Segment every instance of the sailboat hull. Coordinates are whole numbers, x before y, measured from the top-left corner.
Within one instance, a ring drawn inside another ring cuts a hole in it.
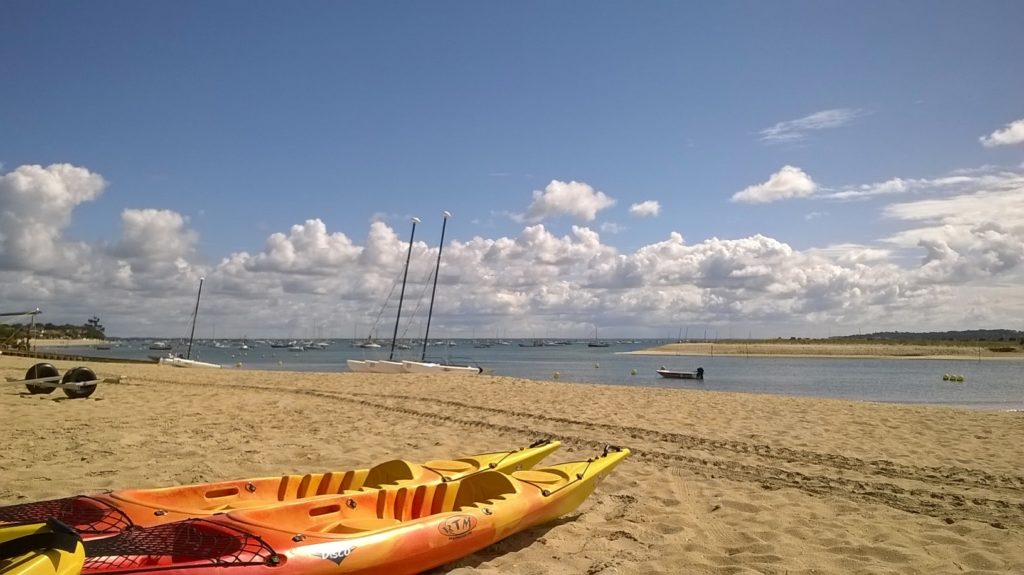
[[[361,373],[373,373],[372,364],[376,363],[375,361],[353,360],[349,359],[346,363],[351,371]]]
[[[347,360],[347,365],[351,371],[361,373],[387,373],[391,374],[408,373],[402,362],[382,360]]]
[[[435,373],[461,373],[473,375],[482,373],[482,369],[475,366],[467,366],[449,365],[427,362],[403,361],[406,372],[424,374]]]
[[[157,361],[161,365],[167,365],[175,367],[192,368],[221,368],[221,365],[194,360],[177,357],[162,357]]]
[[[371,371],[374,373],[389,373],[393,374],[402,373],[408,373],[402,362],[380,360],[382,361],[376,361],[372,367]]]

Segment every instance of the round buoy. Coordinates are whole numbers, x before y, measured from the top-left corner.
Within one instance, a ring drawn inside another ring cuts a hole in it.
[[[637,375],[637,371],[634,367],[634,369],[631,369],[630,374],[632,376],[633,376]]]
[[[30,367],[26,373],[25,378],[27,380],[58,376],[60,375],[56,367],[48,363],[39,363]],[[26,387],[30,394],[49,394],[56,388],[41,384],[26,384]]]
[[[964,381],[964,377],[963,375],[960,375],[956,376],[956,381],[958,382],[962,382]]]
[[[944,374],[941,378],[945,381],[949,381],[951,378],[952,377],[948,374]]]
[[[556,370],[553,374],[553,379],[559,379],[560,375],[561,374],[557,371]]]
[[[600,364],[599,363],[595,363],[594,366],[595,370],[596,369],[600,368]]]
[[[236,368],[240,368],[242,367],[242,363],[241,362],[237,362],[235,365]]]
[[[89,367],[77,367],[66,372],[60,383],[75,383],[97,380],[96,374]],[[97,384],[96,383],[75,388],[63,388],[63,391],[68,398],[86,398],[93,394],[97,388]]]

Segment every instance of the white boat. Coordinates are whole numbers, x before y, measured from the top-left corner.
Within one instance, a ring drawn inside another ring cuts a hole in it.
[[[702,367],[698,367],[696,371],[692,372],[686,372],[673,370],[669,370],[663,366],[661,368],[655,371],[663,378],[677,379],[683,379],[704,380],[704,370]]]
[[[395,374],[407,372],[402,362],[389,361],[385,360],[357,360],[349,359],[346,363],[351,371],[361,373],[386,373]]]
[[[402,373],[408,373],[403,363],[405,362],[388,360],[373,361],[372,372],[377,373],[389,373],[393,374]]]
[[[156,341],[151,343],[148,347],[148,349],[153,350],[159,350],[164,351],[172,349],[172,346],[166,342],[162,341]]]
[[[414,217],[412,221],[412,230],[410,236],[408,251],[403,274],[402,285],[396,316],[395,327],[391,343],[391,348],[388,360],[347,360],[347,364],[352,371],[366,373],[387,373],[391,374],[406,373],[406,369],[401,361],[395,361],[394,354],[397,345],[397,338],[400,322],[410,258],[414,240],[416,225],[421,221]],[[359,347],[368,348],[380,348],[381,346],[370,339],[366,342],[359,344]]]
[[[403,361],[406,371],[413,373],[450,373],[479,374],[484,371],[481,367],[469,365],[461,365],[437,362],[430,362],[426,361],[425,355],[429,340],[429,332],[436,290],[447,220],[452,216],[449,212],[444,210],[442,230],[434,276],[434,283],[431,296],[423,342],[423,350],[420,361]],[[441,343],[449,347],[457,345],[454,341],[450,340]]]
[[[159,358],[158,363],[161,365],[167,365],[175,367],[190,368],[221,368],[221,365],[183,358],[171,355]]]
[[[367,360],[359,360],[349,359],[346,363],[349,368],[352,372],[363,373],[373,373],[373,365],[377,361]]]
[[[201,277],[199,281],[199,286],[195,308],[192,319],[192,323],[188,347],[185,357],[171,353],[157,359],[158,364],[176,367],[201,368],[220,368],[220,365],[191,359],[191,351],[201,295],[202,287],[205,278]],[[149,349],[155,349],[152,344]]]
[[[425,374],[434,373],[459,373],[476,375],[482,373],[483,369],[477,366],[459,365],[450,365],[439,363],[429,362],[403,361],[402,363],[407,373],[413,373]]]

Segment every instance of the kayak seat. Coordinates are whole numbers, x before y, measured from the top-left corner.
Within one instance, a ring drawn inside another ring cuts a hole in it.
[[[399,485],[403,482],[415,479],[420,473],[419,466],[402,460],[393,460],[375,466],[370,469],[363,483],[364,488],[378,489],[390,485]]]
[[[450,477],[454,475],[460,475],[477,470],[477,466],[469,462],[457,460],[432,460],[422,466],[431,470],[445,477]]]
[[[519,480],[536,486],[543,489],[549,489],[569,483],[571,478],[563,471],[556,469],[548,469],[546,470],[525,470],[513,472],[512,476]]]
[[[513,495],[518,491],[507,475],[499,472],[487,471],[461,480],[453,504],[452,510],[457,511],[490,505],[505,499],[505,495]]]

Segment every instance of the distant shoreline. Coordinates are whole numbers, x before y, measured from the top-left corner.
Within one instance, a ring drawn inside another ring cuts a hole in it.
[[[40,339],[32,338],[31,345],[36,348],[49,347],[68,347],[91,346],[108,343],[106,340],[98,339]]]
[[[737,342],[721,343],[673,343],[652,348],[624,353],[638,355],[737,356],[741,357],[751,355],[785,357],[900,359],[955,360],[1024,360],[1024,349],[1007,352],[996,352],[984,347],[945,345],[929,345],[885,343],[881,344],[805,343],[789,341],[773,343],[760,342],[744,343]]]

